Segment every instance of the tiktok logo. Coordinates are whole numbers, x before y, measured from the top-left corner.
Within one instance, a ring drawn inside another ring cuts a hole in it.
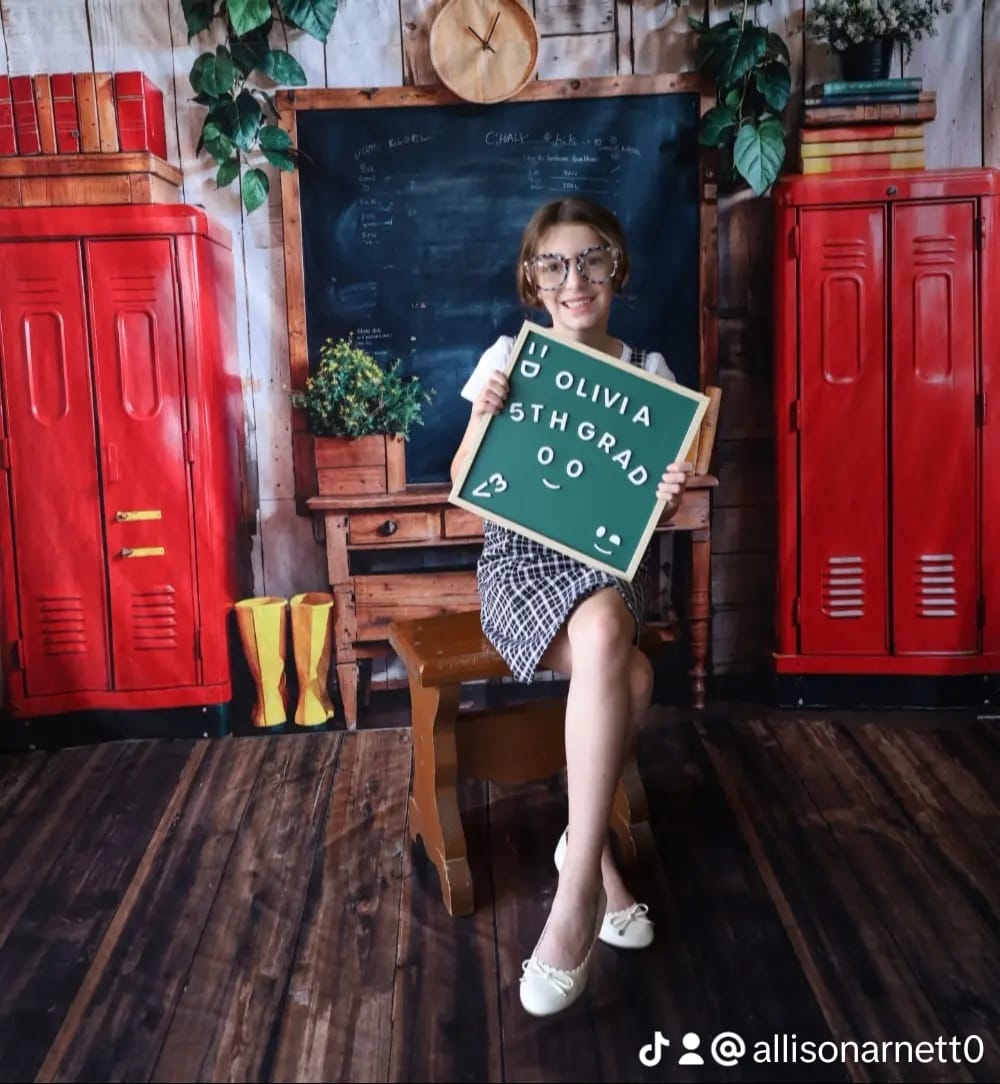
[[[639,1053],[639,1058],[642,1064],[647,1067],[655,1067],[661,1062],[663,1051],[670,1046],[670,1040],[664,1037],[661,1031],[657,1030],[654,1034],[653,1042],[642,1047]]]

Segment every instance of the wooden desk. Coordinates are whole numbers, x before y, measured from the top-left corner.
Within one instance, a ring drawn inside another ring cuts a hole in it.
[[[328,576],[334,598],[334,634],[337,671],[347,725],[353,729],[357,720],[359,662],[388,654],[387,628],[391,621],[480,608],[474,567],[453,572],[431,567],[412,567],[407,571],[375,571],[362,566],[392,550],[420,551],[432,547],[468,546],[482,543],[482,519],[448,502],[449,484],[413,485],[393,494],[349,497],[312,496],[307,503],[311,511],[324,517]],[[712,474],[691,477],[680,508],[673,519],[657,528],[654,541],[666,534],[681,532],[691,543],[691,575],[686,623],[692,651],[691,684],[693,705],[703,709],[710,624],[710,555],[711,492],[718,482]]]

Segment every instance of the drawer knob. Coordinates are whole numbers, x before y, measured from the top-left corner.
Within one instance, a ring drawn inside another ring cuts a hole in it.
[[[398,530],[398,524],[395,520],[389,519],[378,526],[377,533],[385,538],[392,535]]]

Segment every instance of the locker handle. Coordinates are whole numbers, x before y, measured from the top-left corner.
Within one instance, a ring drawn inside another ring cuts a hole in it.
[[[152,547],[123,547],[119,552],[119,556],[126,558],[137,558],[159,556],[165,556],[165,547],[157,546]]]
[[[118,450],[116,444],[108,444],[105,448],[105,452],[107,481],[110,483],[116,483],[120,481],[119,465],[118,458]]]
[[[162,510],[137,510],[133,511],[117,511],[114,519],[118,522],[128,522],[158,520],[162,519]]]

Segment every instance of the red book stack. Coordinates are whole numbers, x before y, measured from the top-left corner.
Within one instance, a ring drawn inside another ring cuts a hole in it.
[[[41,147],[33,79],[28,74],[10,77],[17,150],[20,155],[33,155],[41,153]]]
[[[8,76],[0,74],[0,156],[9,156],[17,153],[13,107],[11,93],[10,80]]]
[[[114,86],[117,110],[120,150],[125,151],[149,151],[165,159],[167,155],[163,93],[144,73],[137,71],[115,73]]]

